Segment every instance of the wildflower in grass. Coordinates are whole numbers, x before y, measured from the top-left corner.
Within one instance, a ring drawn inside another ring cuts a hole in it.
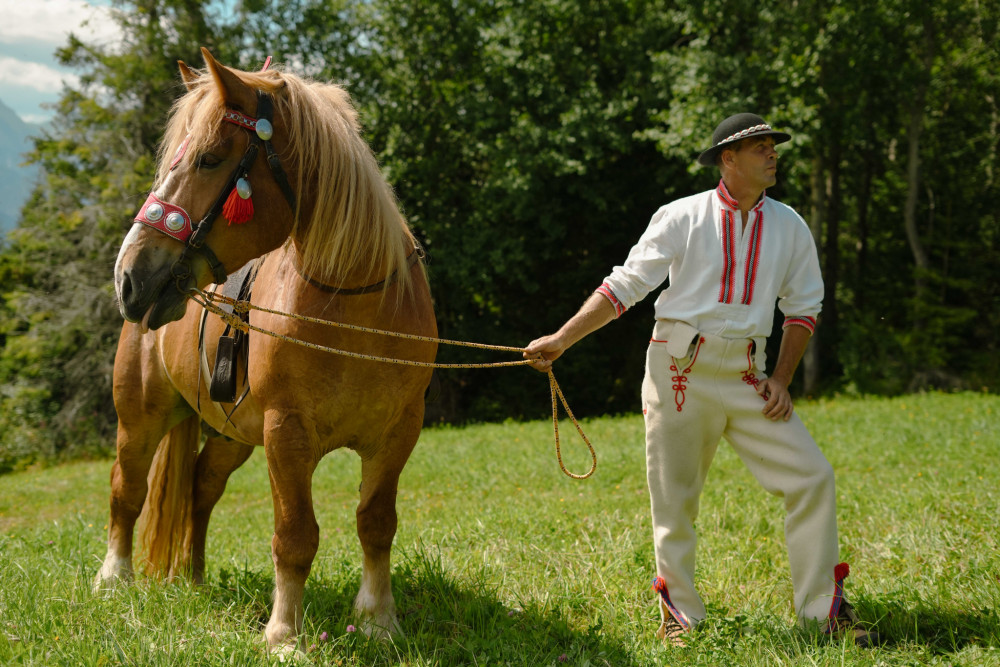
[[[346,628],[346,632],[349,633],[353,633],[356,631],[356,627],[353,625],[348,625]]]
[[[325,631],[320,634],[319,639],[322,643],[327,641],[329,637],[328,633]]]
[[[566,653],[562,654],[558,657],[559,662],[565,662],[569,659]]]

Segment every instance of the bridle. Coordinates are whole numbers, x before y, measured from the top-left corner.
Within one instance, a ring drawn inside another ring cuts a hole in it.
[[[216,284],[225,283],[227,272],[215,253],[205,242],[215,221],[222,213],[228,199],[233,195],[234,187],[240,198],[247,199],[251,196],[249,173],[262,146],[272,174],[293,212],[296,210],[296,197],[271,140],[273,133],[273,103],[269,94],[257,90],[257,102],[256,119],[234,109],[226,109],[223,120],[250,131],[250,140],[242,158],[208,211],[197,224],[193,224],[191,217],[182,207],[162,200],[151,192],[134,220],[153,228],[185,244],[180,256],[171,267],[171,274],[178,290],[186,296],[192,288],[186,284],[191,276],[191,262],[196,255],[201,255],[207,262]],[[186,145],[182,145],[172,167],[176,165]]]

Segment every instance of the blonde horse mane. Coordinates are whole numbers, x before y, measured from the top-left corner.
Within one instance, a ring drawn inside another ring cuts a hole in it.
[[[285,125],[288,143],[280,155],[283,166],[297,178],[292,184],[298,203],[291,235],[299,238],[304,274],[333,286],[355,287],[395,278],[401,287],[400,297],[412,286],[407,260],[416,242],[400,211],[396,197],[380,171],[373,152],[362,136],[358,115],[347,92],[339,85],[309,80],[277,68],[255,73],[232,70],[249,87],[273,94],[276,125]],[[156,188],[166,179],[172,157],[187,138],[188,143],[184,160],[192,160],[214,143],[221,130],[225,106],[210,71],[204,69],[185,95],[178,99],[172,108],[158,156]],[[308,221],[301,218],[303,200],[313,202]],[[361,284],[347,285],[351,276],[366,276]],[[256,109],[241,109],[252,116]]]

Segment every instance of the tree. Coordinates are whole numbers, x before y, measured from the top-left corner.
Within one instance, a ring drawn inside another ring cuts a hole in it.
[[[670,89],[654,80],[648,53],[670,43],[677,32],[659,3],[630,0],[582,3],[559,0],[532,2],[454,3],[449,0],[415,3],[388,0],[377,3],[370,75],[380,80],[376,98],[361,97],[372,141],[412,223],[431,254],[430,274],[442,336],[519,346],[551,330],[572,314],[638,237],[652,214],[666,199],[686,189],[688,177],[637,133],[651,125],[650,115],[666,101]],[[560,362],[559,377],[572,388],[570,399],[582,412],[635,410],[650,322],[648,315],[630,314],[607,337],[585,342],[577,353]],[[445,418],[491,419],[544,414],[547,403],[545,382],[525,370],[486,373],[481,371],[439,373],[443,397],[430,409]],[[464,352],[443,350],[442,358],[459,361],[469,358]],[[617,377],[589,383],[596,367]]]
[[[0,371],[3,440],[0,446],[0,470],[41,458],[75,454],[99,441],[112,448],[115,416],[111,398],[111,370],[121,319],[115,304],[112,269],[120,242],[151,183],[157,146],[167,110],[180,86],[176,73],[177,58],[193,59],[199,44],[214,43],[214,33],[199,3],[177,0],[119,2],[115,15],[122,29],[123,43],[114,47],[86,44],[72,35],[58,54],[62,63],[83,70],[79,87],[66,89],[58,105],[55,125],[36,140],[32,159],[44,169],[43,180],[24,209],[21,223],[0,254],[0,284],[2,288]]]

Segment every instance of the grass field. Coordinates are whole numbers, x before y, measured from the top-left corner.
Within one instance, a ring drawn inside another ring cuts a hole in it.
[[[666,648],[652,637],[658,622],[645,476],[641,415],[583,421],[598,451],[598,471],[589,481],[574,481],[559,472],[547,422],[514,423],[425,430],[399,485],[400,526],[394,549],[393,586],[405,635],[394,643],[370,642],[353,628],[351,605],[360,580],[360,552],[353,521],[359,477],[357,457],[346,451],[324,458],[313,482],[322,542],[306,590],[305,653],[297,662],[318,665],[615,665],[1000,665],[1000,491],[1000,397],[965,393],[800,402],[799,410],[837,472],[842,556],[853,567],[846,592],[864,619],[876,624],[889,643],[872,651],[818,639],[795,628],[782,530],[781,500],[765,494],[726,445],[720,448],[701,503],[698,582],[710,614],[686,649]],[[162,584],[142,578],[104,598],[89,591],[105,549],[109,461],[87,462],[0,477],[0,665],[276,665],[260,643],[274,579],[270,559],[271,503],[263,452],[258,452],[234,476],[215,514],[209,538],[207,585]],[[586,470],[590,457],[566,423],[562,449],[570,470]]]

